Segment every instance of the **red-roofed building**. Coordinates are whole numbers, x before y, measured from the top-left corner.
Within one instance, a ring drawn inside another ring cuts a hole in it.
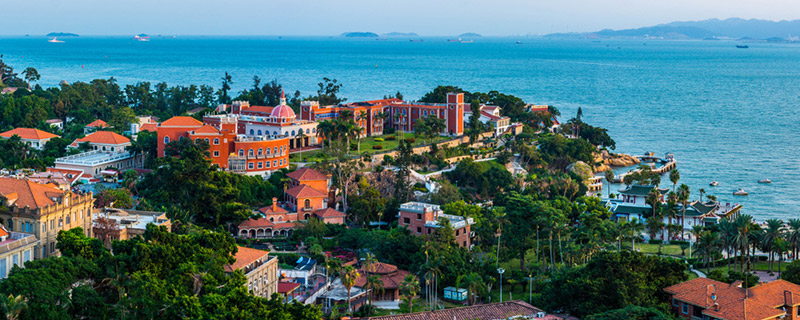
[[[376,275],[380,276],[383,286],[383,292],[374,294],[373,299],[376,301],[400,301],[400,293],[399,291],[400,285],[404,278],[411,273],[404,270],[399,270],[395,265],[379,262],[377,262],[367,270],[365,265],[363,263],[358,270],[359,276],[355,282],[355,286],[366,290],[366,284],[368,276]]]
[[[31,128],[17,128],[1,133],[0,134],[0,138],[8,139],[14,136],[19,136],[20,140],[28,144],[35,149],[42,150],[47,142],[51,139],[59,136],[54,134],[37,129]]]
[[[510,118],[500,114],[501,108],[497,106],[480,105],[480,121],[493,127],[496,137],[508,132],[511,125]],[[472,115],[471,105],[465,105],[464,124],[466,127],[470,120],[469,120]]]
[[[730,284],[706,278],[698,278],[668,287],[663,290],[672,295],[671,307],[674,313],[684,319],[744,320],[795,319],[800,319],[800,286],[784,280],[778,280],[767,283],[763,283],[749,289],[745,289],[740,281]]]
[[[110,125],[104,121],[99,119],[96,120],[88,124],[84,127],[84,134],[87,134],[92,132],[110,127]]]
[[[279,202],[277,198],[273,198],[271,205],[257,210],[256,214],[260,215],[259,218],[247,220],[238,225],[238,236],[245,238],[262,238],[281,237],[290,235],[296,224],[314,218],[330,224],[345,224],[345,214],[333,208],[329,208],[327,203],[329,179],[326,175],[309,168],[303,168],[287,174],[293,186],[284,192],[285,201]],[[317,189],[305,183],[309,183],[322,189]]]
[[[278,292],[278,262],[276,257],[269,257],[268,252],[261,250],[238,246],[237,251],[234,257],[236,261],[233,264],[224,266],[225,271],[230,273],[240,269],[247,279],[247,285],[250,292],[257,296],[264,297],[270,297],[274,293]]]
[[[279,282],[277,285],[277,289],[279,294],[284,297],[285,301],[288,302],[292,300],[301,295],[301,293],[297,290],[300,286],[300,283],[288,282]]]
[[[360,319],[389,320],[502,320],[525,319],[560,320],[565,318],[561,316],[548,314],[543,311],[525,302],[518,300],[503,302],[493,303],[437,310],[395,315],[379,316]]]
[[[120,153],[126,151],[126,147],[131,145],[130,139],[126,137],[110,131],[95,131],[82,138],[77,139],[68,146],[71,148],[78,148],[83,143],[88,143],[91,147],[92,150],[104,151]]]
[[[91,236],[92,224],[92,214],[94,199],[92,193],[81,194],[58,189],[47,185],[39,184],[27,179],[21,179],[6,177],[0,177],[0,203],[6,210],[0,210],[0,224],[4,225],[8,231],[13,231],[33,234],[41,242],[34,248],[33,257],[37,259],[60,254],[56,248],[56,239],[58,231],[71,229],[77,227],[82,227],[89,237]]]

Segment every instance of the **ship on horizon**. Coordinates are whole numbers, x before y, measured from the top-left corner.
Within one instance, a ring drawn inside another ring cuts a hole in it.
[[[146,34],[138,34],[133,37],[134,40],[145,42],[150,40],[150,37]]]

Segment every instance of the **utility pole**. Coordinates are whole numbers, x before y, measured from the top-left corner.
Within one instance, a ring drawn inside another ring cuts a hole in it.
[[[502,280],[502,276],[505,270],[502,268],[498,268],[497,270],[500,275],[500,302],[504,301],[503,300]]]
[[[497,247],[496,264],[496,268],[499,268],[499,259],[500,259],[499,255],[500,247],[501,229],[502,228],[498,227],[497,232],[498,240]]]

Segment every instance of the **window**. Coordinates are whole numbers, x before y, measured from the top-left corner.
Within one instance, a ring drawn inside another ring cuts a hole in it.
[[[12,256],[12,267],[18,265],[19,265],[19,256],[20,255],[16,254]]]
[[[261,169],[262,167],[263,169],[263,162],[258,162],[257,164],[257,168]]]
[[[309,199],[305,199],[304,202],[304,207],[306,208],[310,208],[311,206],[310,200]]]
[[[219,145],[220,142],[218,138],[215,138],[213,141],[214,145]]]
[[[255,135],[255,133],[254,129],[250,129],[249,133],[251,134],[249,135]]]
[[[31,250],[26,250],[25,252],[24,250],[23,263],[24,264],[26,262],[31,260]]]
[[[270,161],[266,161],[266,168],[270,168]]]
[[[244,151],[243,149],[239,149],[238,155],[241,157],[245,156],[244,155]]]
[[[251,157],[254,155],[254,151],[252,148],[248,150],[248,156],[252,156]]]
[[[209,144],[210,142],[208,138],[205,138],[204,140],[206,144]]]
[[[295,130],[292,130],[291,132],[291,136],[294,136],[295,134]]]
[[[404,224],[410,224],[410,219],[407,217],[406,216],[403,220]]]
[[[422,214],[417,214],[417,220],[422,220]]]
[[[164,144],[168,144],[170,142],[170,138],[167,136],[165,136],[164,139]]]
[[[261,148],[259,148],[257,152],[258,156],[262,156],[263,154],[263,149]]]
[[[675,307],[679,307],[679,303],[678,300],[673,299],[672,301],[672,305]]]
[[[55,252],[55,242],[51,242],[50,245],[50,251],[51,253]]]
[[[277,131],[273,131],[273,135],[278,135],[278,132]]]
[[[458,236],[459,234],[459,229],[455,230],[455,236]]]
[[[309,135],[310,131],[307,127],[306,132],[307,135],[308,133]]]
[[[689,307],[688,309],[688,304],[686,303],[682,303],[682,313],[684,314],[688,314],[689,310],[688,312]]]
[[[277,161],[273,161],[273,166],[276,167],[277,165]]]
[[[259,136],[263,135],[262,132],[262,130],[258,130],[257,132]]]
[[[0,278],[5,278],[7,274],[7,263],[6,258],[2,258],[4,259],[0,259]]]
[[[418,234],[423,232],[421,232],[421,227],[417,227],[417,232]]]
[[[67,214],[66,220],[66,224],[70,224],[71,222],[71,217],[68,215]]]
[[[213,154],[214,157],[219,157],[219,151],[214,151]]]
[[[254,166],[252,162],[249,162],[248,165],[248,169],[253,169],[254,167]]]

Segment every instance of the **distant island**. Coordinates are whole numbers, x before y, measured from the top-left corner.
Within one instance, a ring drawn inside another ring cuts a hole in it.
[[[653,26],[631,29],[615,30],[607,29],[594,32],[578,33],[558,33],[546,35],[545,37],[556,38],[637,38],[660,39],[699,39],[710,40],[729,39],[745,41],[790,42],[800,41],[800,20],[782,21],[776,21],[753,19],[730,18],[725,20],[713,19],[698,21],[688,21],[674,22]]]
[[[417,37],[418,35],[418,34],[411,32],[407,33],[397,32],[389,32],[391,33],[387,33],[383,34],[383,36],[396,37]]]
[[[464,33],[458,36],[461,37],[482,37],[482,35],[477,33],[473,33],[469,32],[471,33]]]
[[[77,37],[80,35],[72,33],[56,32],[52,32],[45,35],[48,37]]]
[[[342,36],[347,37],[379,37],[379,35],[375,33],[371,32],[346,32],[348,33],[343,33]]]

